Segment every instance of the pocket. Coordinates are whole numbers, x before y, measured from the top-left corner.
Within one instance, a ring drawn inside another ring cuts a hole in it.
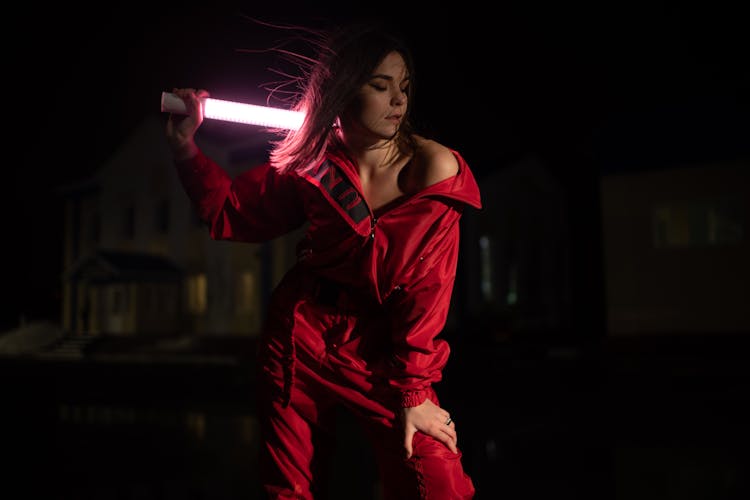
[[[460,460],[462,456],[460,449],[458,450],[458,454],[454,454],[448,447],[448,446],[435,438],[419,431],[415,433],[412,443],[413,456],[423,458],[428,458],[433,457],[448,460]]]

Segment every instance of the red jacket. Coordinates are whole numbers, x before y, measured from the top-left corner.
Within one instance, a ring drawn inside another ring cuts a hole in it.
[[[479,189],[471,171],[461,156],[454,151],[459,164],[458,174],[410,196],[403,197],[374,213],[364,200],[356,166],[343,154],[332,150],[320,165],[306,173],[281,173],[267,164],[249,170],[231,179],[224,170],[203,154],[177,165],[181,181],[203,220],[207,221],[212,239],[257,242],[270,240],[309,223],[305,237],[298,243],[298,262],[288,274],[308,274],[335,283],[356,301],[367,305],[382,321],[367,334],[378,338],[364,355],[361,342],[351,342],[336,352],[339,363],[370,374],[374,371],[396,392],[403,407],[416,406],[424,401],[427,387],[440,380],[449,354],[449,347],[445,340],[436,338],[445,325],[455,278],[459,243],[459,220],[465,204],[481,209]],[[271,314],[297,314],[294,301],[301,300],[292,280],[285,279],[274,293]],[[292,365],[294,354],[295,321],[287,321]]]

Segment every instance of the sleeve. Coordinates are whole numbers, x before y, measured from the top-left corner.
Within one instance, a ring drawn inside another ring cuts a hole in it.
[[[449,344],[443,339],[436,338],[444,328],[448,313],[455,279],[459,244],[458,224],[456,220],[452,228],[430,251],[429,257],[420,263],[421,271],[408,287],[404,287],[394,296],[390,311],[393,319],[393,344],[394,350],[391,361],[391,373],[388,378],[391,387],[398,391],[401,407],[412,407],[421,404],[426,398],[431,384],[439,381],[450,352]]]
[[[210,234],[213,239],[252,242],[266,241],[282,235],[301,226],[306,221],[302,202],[297,192],[294,174],[280,173],[268,163],[250,169],[231,179],[224,169],[200,151],[196,157],[176,163],[177,172],[184,189],[197,211],[200,218],[208,224]]]

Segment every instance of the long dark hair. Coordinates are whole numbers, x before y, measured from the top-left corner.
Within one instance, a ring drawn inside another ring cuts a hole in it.
[[[408,104],[406,114],[394,140],[403,153],[411,153],[415,148],[409,117],[415,78],[413,59],[410,51],[403,41],[391,31],[379,24],[358,25],[342,28],[332,34],[322,34],[317,45],[317,54],[307,61],[304,81],[301,85],[301,91],[293,109],[305,112],[305,118],[299,130],[286,132],[283,138],[274,142],[270,155],[271,164],[279,170],[302,172],[317,165],[323,158],[328,147],[338,143],[339,139],[334,127],[338,118],[352,102],[361,86],[370,79],[372,72],[390,52],[398,52],[404,59],[410,80],[407,92]]]

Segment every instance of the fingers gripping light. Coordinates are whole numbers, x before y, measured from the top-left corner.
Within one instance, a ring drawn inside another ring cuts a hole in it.
[[[204,118],[275,128],[296,130],[301,126],[304,116],[303,112],[249,104],[209,98],[204,98]],[[184,101],[174,93],[162,92],[161,101],[161,111],[178,114],[188,114]]]

